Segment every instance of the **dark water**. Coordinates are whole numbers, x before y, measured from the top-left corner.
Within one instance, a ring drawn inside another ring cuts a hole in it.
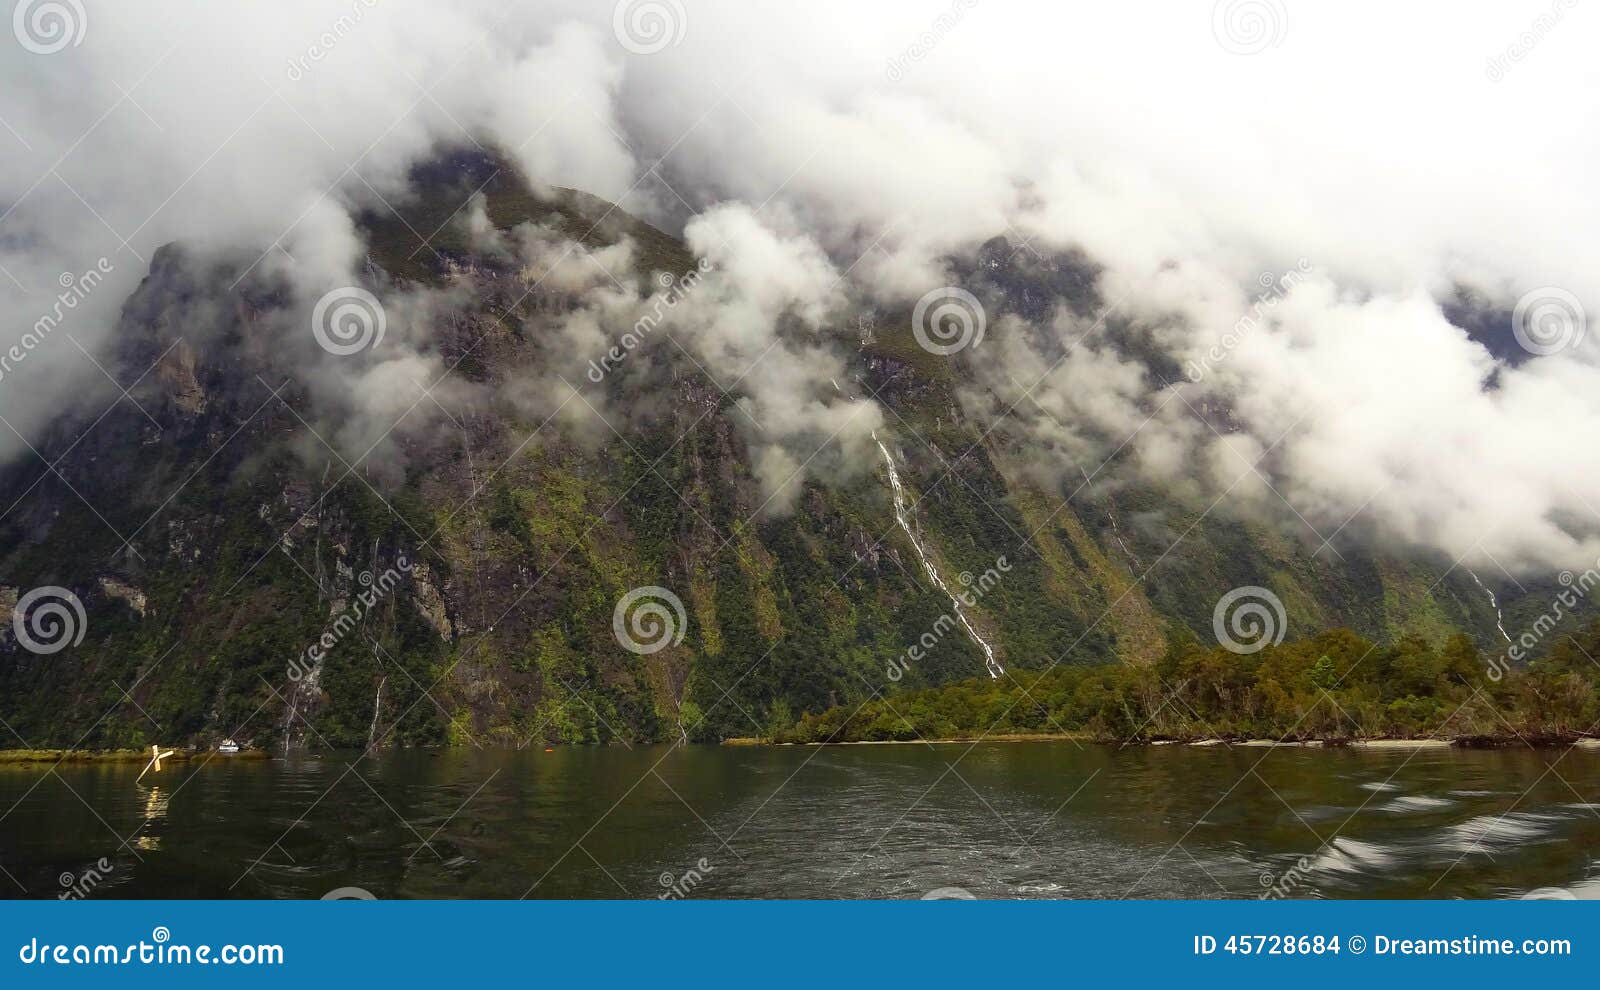
[[[154,787],[135,785],[136,764],[0,769],[0,884],[10,896],[56,897],[71,887],[99,897],[318,897],[355,886],[381,898],[657,897],[672,887],[696,897],[914,898],[955,887],[981,897],[1489,897],[1594,895],[1600,884],[1600,753],[1586,751],[1333,750],[1161,747],[1120,749],[1055,742],[793,748],[668,747],[517,752],[408,752],[259,761],[226,758],[167,767]]]

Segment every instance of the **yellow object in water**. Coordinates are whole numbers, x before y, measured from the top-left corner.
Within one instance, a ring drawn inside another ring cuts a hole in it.
[[[159,745],[151,745],[152,759],[136,780],[136,784],[147,773],[153,770],[157,772],[161,771],[161,761],[174,755],[174,750],[162,751]]]

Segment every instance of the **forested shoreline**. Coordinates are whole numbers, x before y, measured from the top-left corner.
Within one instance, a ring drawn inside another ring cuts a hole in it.
[[[1449,739],[1464,745],[1545,745],[1570,743],[1594,733],[1600,724],[1600,622],[1551,644],[1547,654],[1527,667],[1504,670],[1463,634],[1435,643],[1411,635],[1382,646],[1342,628],[1242,655],[1192,641],[1175,641],[1155,665],[1056,666],[1041,672],[1012,668],[1002,679],[976,678],[940,687],[882,694],[860,706],[838,707],[806,716],[765,741],[780,743],[825,743],[934,740],[1059,735],[1125,743],[1257,739],[1336,744],[1371,739]]]

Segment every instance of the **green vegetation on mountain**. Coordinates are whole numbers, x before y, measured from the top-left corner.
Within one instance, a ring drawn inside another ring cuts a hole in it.
[[[1349,546],[1322,549],[1313,535],[1240,519],[1138,483],[1048,483],[1024,441],[964,411],[970,368],[915,346],[907,312],[878,315],[874,333],[840,325],[819,342],[849,357],[849,388],[878,402],[919,533],[947,581],[985,573],[1004,555],[1011,569],[969,611],[1014,680],[970,682],[985,669],[982,650],[957,626],[891,685],[884,669],[932,630],[950,625],[951,600],[929,581],[894,515],[883,463],[860,464],[850,477],[806,480],[789,513],[765,513],[743,413],[662,330],[594,395],[638,410],[633,422],[579,437],[504,397],[555,359],[549,323],[576,300],[525,292],[515,273],[477,256],[455,219],[465,195],[477,189],[494,227],[530,222],[597,248],[630,238],[637,275],[688,270],[696,261],[681,242],[603,202],[573,191],[538,194],[493,162],[448,159],[417,179],[417,195],[363,221],[371,276],[392,288],[451,285],[466,307],[430,330],[449,381],[494,386],[480,405],[453,406],[447,385],[415,399],[434,427],[405,434],[388,465],[352,467],[323,431],[344,425],[259,327],[283,313],[285,289],[245,260],[200,262],[178,245],[162,250],[124,309],[111,366],[134,401],[64,413],[34,457],[0,469],[0,603],[43,585],[69,588],[87,608],[84,641],[52,655],[30,654],[0,625],[0,712],[15,748],[129,748],[235,739],[261,747],[524,746],[772,736],[812,739],[900,734],[891,704],[937,735],[987,730],[969,710],[1000,716],[1033,671],[1050,671],[1005,723],[1013,732],[1080,728],[1114,737],[1178,732],[1176,718],[1212,718],[1216,732],[1273,734],[1306,710],[1306,732],[1423,733],[1473,686],[1467,654],[1499,637],[1488,596],[1452,563]],[[1219,593],[1245,584],[1270,587],[1285,601],[1292,635],[1349,626],[1310,656],[1293,644],[1251,659],[1201,650]],[[1000,252],[967,276],[1000,335],[1005,314],[1036,318],[1040,300],[1092,310],[1093,278],[1075,263],[1035,272],[1020,252]],[[685,605],[682,641],[645,655],[626,650],[612,630],[620,597],[644,585],[669,588]],[[1328,693],[1352,716],[1347,726],[1294,669],[1360,653],[1359,636],[1388,643]],[[1441,681],[1427,692],[1394,694],[1407,665],[1378,661],[1390,651],[1438,659]],[[1537,615],[1554,581],[1501,590],[1507,624]],[[353,616],[352,602],[404,558],[395,588]],[[338,627],[314,676],[294,676],[294,664]],[[1544,684],[1533,678],[1482,687],[1487,699]],[[842,715],[866,703],[873,731]],[[1464,633],[1433,652],[1411,644]],[[952,715],[931,706],[936,696],[961,701]],[[921,693],[957,681],[948,697]]]

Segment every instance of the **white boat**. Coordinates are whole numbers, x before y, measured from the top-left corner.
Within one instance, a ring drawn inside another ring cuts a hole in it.
[[[234,754],[239,753],[241,748],[237,742],[230,738],[222,741],[217,748],[217,752],[225,754]]]

